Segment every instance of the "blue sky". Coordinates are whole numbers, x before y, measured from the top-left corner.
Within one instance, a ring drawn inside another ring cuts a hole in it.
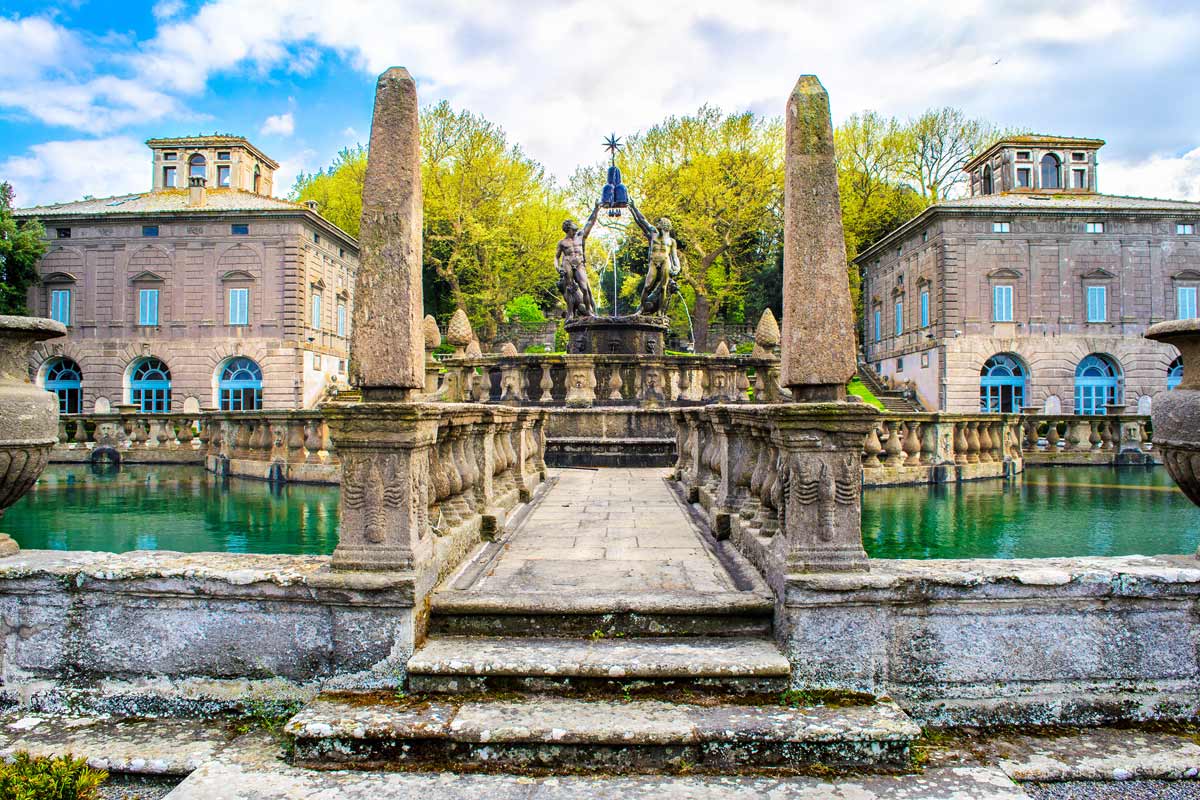
[[[1042,132],[1105,138],[1100,179],[1104,192],[1200,199],[1200,3],[1142,1],[1065,3],[1007,0],[811,3],[788,0],[669,0],[628,5],[560,0],[340,0],[227,0],[4,2],[0,14],[0,153],[0,179],[14,183],[20,206],[144,190],[151,180],[145,138],[219,131],[245,135],[281,163],[279,192],[286,193],[298,171],[324,167],[341,147],[367,139],[375,75],[391,64],[406,65],[415,76],[423,103],[445,99],[496,120],[527,152],[564,180],[577,164],[595,162],[607,132],[629,133],[705,103],[778,114],[798,74],[815,71],[830,91],[835,121],[866,107],[903,117],[937,105],[955,105],[1000,124]]]

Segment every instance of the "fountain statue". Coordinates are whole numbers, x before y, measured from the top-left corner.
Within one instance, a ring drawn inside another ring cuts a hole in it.
[[[558,286],[564,297],[567,309],[567,318],[572,319],[595,316],[595,306],[591,291],[586,263],[586,240],[594,225],[602,205],[597,201],[582,230],[573,220],[565,220],[562,225],[564,236],[558,243],[555,258],[555,265],[559,274]]]
[[[643,288],[639,315],[658,315],[665,311],[666,301],[670,291],[674,286],[674,278],[678,276],[681,270],[676,241],[671,235],[672,229],[670,221],[667,217],[658,218],[656,225],[650,225],[633,202],[630,198],[629,208],[633,218],[648,240],[649,246],[648,268]]]

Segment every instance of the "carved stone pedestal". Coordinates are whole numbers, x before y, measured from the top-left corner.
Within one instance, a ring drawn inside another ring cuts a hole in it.
[[[429,455],[436,438],[441,413],[435,405],[414,403],[328,403],[323,409],[343,465],[342,495],[339,512],[339,541],[331,560],[336,569],[379,570],[410,570],[431,559],[433,547],[428,517],[429,497]]]

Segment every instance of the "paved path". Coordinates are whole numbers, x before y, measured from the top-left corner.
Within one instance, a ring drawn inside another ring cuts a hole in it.
[[[567,469],[550,472],[556,482],[542,497],[487,569],[473,584],[470,590],[492,593],[546,591],[559,587],[575,592],[673,592],[718,593],[738,591],[731,577],[689,518],[687,511],[665,482],[663,469],[608,468],[595,470]]]

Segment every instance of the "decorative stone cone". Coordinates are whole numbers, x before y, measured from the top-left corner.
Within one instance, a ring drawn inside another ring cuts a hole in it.
[[[782,381],[798,403],[843,400],[846,386],[856,369],[853,323],[828,94],[815,75],[801,75],[787,102],[785,118],[785,156],[783,302]]]
[[[481,347],[478,339],[473,339],[466,345],[465,355],[469,358],[478,358],[482,356]]]
[[[360,263],[356,273],[349,367],[350,382],[362,390],[364,400],[404,400],[425,386],[422,269],[422,200],[420,142],[416,85],[406,69],[393,66],[380,75],[377,83],[370,139],[370,156],[364,180],[360,237]]]
[[[515,356],[519,354],[515,346],[512,342],[506,342],[501,346],[500,355],[505,356]]]
[[[447,330],[446,341],[457,349],[457,355],[462,355],[461,350],[467,346],[475,337],[467,315],[463,308],[458,308],[451,317]]]
[[[765,347],[761,344],[756,342],[751,354],[753,358],[760,359],[771,359],[775,357],[773,352]]]
[[[1146,338],[1175,346],[1181,352],[1183,367],[1182,381],[1175,389],[1161,393],[1154,398],[1152,409],[1153,444],[1162,454],[1163,461],[1172,477],[1190,500],[1200,507],[1200,318],[1164,322],[1153,325],[1144,333]]]
[[[729,348],[724,339],[722,339],[715,348],[714,355],[720,357],[727,357],[731,354]]]
[[[771,308],[767,308],[763,312],[757,325],[754,336],[756,344],[766,349],[777,347],[780,342],[780,329]]]
[[[431,315],[426,315],[423,321],[424,345],[426,351],[432,351],[441,345],[442,337],[435,318]]]
[[[66,335],[66,327],[50,319],[0,315],[0,522],[5,510],[18,500],[33,484],[46,466],[51,448],[57,442],[59,409],[56,396],[30,383],[28,379],[28,360],[31,347],[37,342]],[[0,557],[14,554],[20,548],[10,537],[0,534]]]

